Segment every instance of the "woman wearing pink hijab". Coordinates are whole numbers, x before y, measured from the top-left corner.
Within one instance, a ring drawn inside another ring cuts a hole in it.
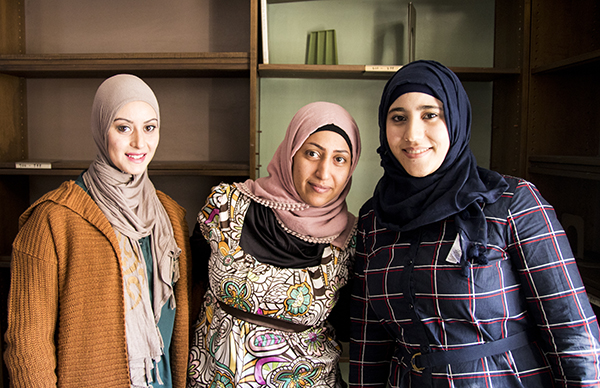
[[[269,176],[236,184],[222,184],[214,188],[199,216],[192,242],[196,268],[208,268],[207,290],[201,311],[194,327],[189,364],[188,387],[258,387],[271,386],[341,387],[343,383],[338,370],[338,362],[341,351],[331,326],[326,320],[338,299],[340,288],[346,284],[355,248],[355,217],[348,212],[345,199],[350,189],[351,177],[360,156],[360,138],[357,125],[348,112],[338,105],[326,102],[315,102],[302,107],[292,119],[285,136],[268,167]],[[202,240],[207,250],[197,246]]]

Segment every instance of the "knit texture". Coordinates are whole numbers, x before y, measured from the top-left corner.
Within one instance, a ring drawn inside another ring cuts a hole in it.
[[[12,387],[81,387],[85,386],[114,387],[130,387],[126,348],[123,290],[118,242],[112,227],[102,212],[88,194],[71,180],[44,196],[30,207],[20,218],[20,230],[14,242],[11,266],[11,277],[5,359],[9,372]],[[181,277],[175,287],[177,306],[175,324],[171,347],[171,364],[174,387],[185,386],[189,332],[189,277],[190,271],[188,231],[185,219],[185,210],[169,197],[157,190],[157,195],[165,208],[173,225],[175,238],[182,251],[180,258]]]

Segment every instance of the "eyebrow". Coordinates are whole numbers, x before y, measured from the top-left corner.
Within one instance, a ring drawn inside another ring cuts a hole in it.
[[[422,105],[416,108],[420,111],[424,110],[433,109],[437,109],[441,111],[443,111],[443,107],[435,105]],[[388,114],[394,112],[405,112],[406,110],[405,108],[401,107],[395,107],[397,108],[390,109],[388,112]]]
[[[324,150],[326,149],[317,143],[313,142],[309,142],[308,144],[310,144],[320,149],[320,150]],[[341,150],[335,150],[332,152],[343,153],[350,154],[349,151],[343,150],[343,149]]]
[[[129,123],[133,123],[134,122],[128,119],[116,117],[113,122],[115,122],[120,120],[125,121]],[[153,118],[144,122],[144,123],[148,123],[152,121],[158,121],[157,118]]]

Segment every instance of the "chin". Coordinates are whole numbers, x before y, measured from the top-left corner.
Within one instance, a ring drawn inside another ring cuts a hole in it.
[[[146,171],[147,167],[148,166],[141,167],[137,166],[134,168],[130,168],[122,169],[122,171],[128,174],[134,175],[138,175],[142,174]]]

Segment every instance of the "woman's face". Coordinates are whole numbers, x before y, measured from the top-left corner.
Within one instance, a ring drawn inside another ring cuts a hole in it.
[[[436,171],[442,164],[448,152],[450,145],[449,135],[445,121],[443,106],[442,102],[429,94],[414,92],[403,94],[394,101],[388,111],[386,123],[386,135],[389,146],[393,154],[409,175],[416,177],[424,177]]]
[[[343,190],[349,177],[351,165],[351,153],[347,143],[342,136],[334,132],[325,130],[313,133],[304,143],[294,156],[292,169],[294,185],[301,199],[306,203],[315,207],[321,207],[336,199]]]
[[[159,142],[159,131],[157,114],[151,106],[145,102],[141,101],[135,101],[126,104],[119,110],[108,132],[108,150],[111,161],[117,168],[124,172],[135,175],[143,173],[152,159],[154,155]]]

